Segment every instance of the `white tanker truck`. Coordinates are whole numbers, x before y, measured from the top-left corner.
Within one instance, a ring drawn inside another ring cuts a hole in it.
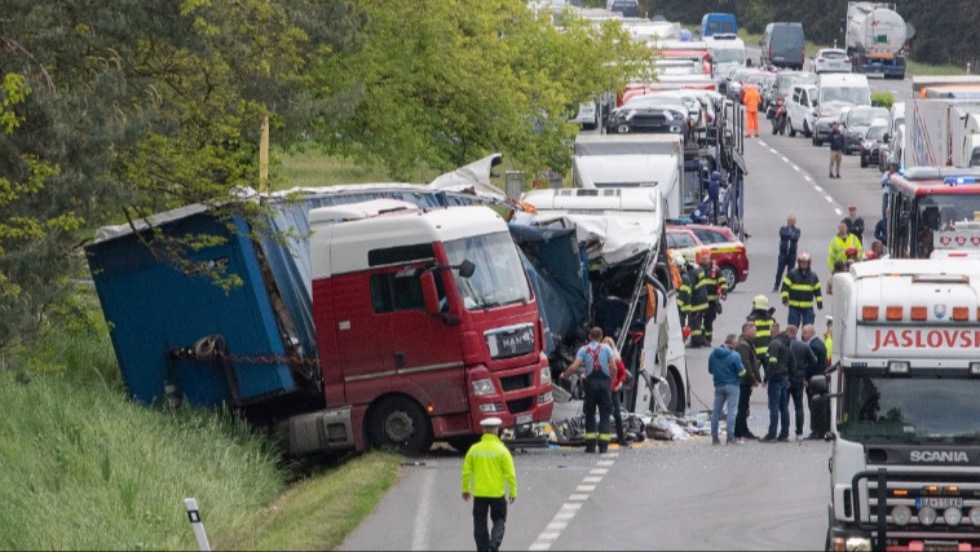
[[[904,51],[906,41],[911,38],[914,31],[895,10],[895,3],[863,2],[852,2],[848,3],[845,40],[846,49],[854,72],[871,73],[881,73],[886,78],[904,79],[906,66]]]

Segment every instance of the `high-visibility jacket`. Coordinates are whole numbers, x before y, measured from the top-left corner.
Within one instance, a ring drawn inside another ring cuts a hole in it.
[[[686,271],[681,274],[681,283],[678,288],[677,303],[681,313],[684,314],[688,313],[690,309],[690,305],[692,290],[690,277]]]
[[[827,333],[824,337],[824,341],[827,352],[827,357],[826,361],[828,368],[832,362],[833,342],[832,333]]]
[[[511,453],[498,437],[491,433],[485,433],[479,442],[471,446],[462,465],[461,480],[461,488],[462,492],[471,494],[475,497],[498,498],[505,496],[505,489],[511,498],[516,498],[518,493],[516,474]]]
[[[855,248],[857,252],[857,259],[860,260],[863,255],[863,249],[860,241],[852,234],[848,234],[843,240],[839,235],[835,235],[830,242],[828,249],[828,274],[834,274],[834,266],[838,260],[846,262],[847,258],[846,254],[846,250],[850,248]]]
[[[799,268],[795,268],[787,273],[782,282],[781,291],[781,296],[784,300],[788,300],[788,306],[803,309],[813,309],[814,299],[821,309],[822,307],[822,294],[820,282],[816,274],[811,270],[804,271]]]
[[[690,280],[691,294],[687,312],[691,314],[696,314],[704,312],[708,307],[708,288],[712,283],[705,281],[705,276],[703,270],[695,264],[689,269],[688,274]]]
[[[717,302],[719,297],[723,298],[727,295],[728,287],[727,280],[721,272],[716,263],[712,262],[710,266],[704,270],[705,277],[704,281],[707,288],[707,299],[710,305]]]
[[[768,359],[768,350],[771,339],[771,327],[776,322],[769,310],[753,309],[747,317],[747,321],[751,321],[755,324],[757,332],[754,341],[755,351],[761,365],[766,367]]]
[[[750,86],[746,88],[743,98],[743,103],[747,111],[751,112],[754,111],[758,111],[759,104],[761,103],[761,97],[759,93],[754,87]]]

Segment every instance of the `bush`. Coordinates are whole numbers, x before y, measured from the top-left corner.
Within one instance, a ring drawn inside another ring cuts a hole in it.
[[[890,109],[894,101],[893,93],[889,91],[877,91],[871,93],[871,106],[888,108]]]

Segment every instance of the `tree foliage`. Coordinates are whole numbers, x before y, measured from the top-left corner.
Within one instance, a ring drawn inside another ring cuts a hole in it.
[[[364,159],[382,159],[396,177],[413,179],[420,164],[439,169],[452,168],[499,150],[527,169],[568,166],[568,142],[576,130],[563,120],[570,110],[600,91],[618,87],[629,64],[623,62],[650,56],[630,41],[617,23],[597,29],[571,17],[563,29],[554,28],[549,17],[534,18],[521,0],[422,0],[406,4],[380,0],[357,0],[369,18],[362,32],[369,37],[363,49],[335,57],[324,68],[325,78],[335,90],[358,91],[363,98],[350,117],[318,129],[318,136],[335,150]]]
[[[44,319],[45,309],[66,292],[68,279],[80,271],[76,246],[102,224],[137,220],[158,211],[195,202],[214,203],[223,217],[238,212],[257,221],[254,203],[229,201],[229,192],[257,181],[256,147],[261,119],[268,114],[279,131],[274,136],[286,143],[299,135],[297,122],[331,118],[337,100],[311,67],[349,47],[357,47],[351,29],[357,24],[358,12],[339,0],[167,0],[148,2],[141,0],[7,0],[0,15],[0,70],[3,80],[0,108],[0,263],[0,348],[32,333]],[[201,245],[154,239],[160,253],[179,266],[184,251]]]

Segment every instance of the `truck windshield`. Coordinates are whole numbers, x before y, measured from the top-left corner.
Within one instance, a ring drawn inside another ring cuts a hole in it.
[[[468,237],[445,242],[444,246],[450,264],[457,265],[466,259],[475,264],[475,271],[470,278],[462,278],[457,271],[453,272],[456,285],[460,292],[465,306],[469,310],[477,310],[531,300],[530,289],[516,248],[508,232],[490,234]]]
[[[845,390],[842,399],[842,417],[841,436],[845,439],[866,444],[903,443],[980,443],[980,427],[976,423],[980,413],[980,403],[976,399],[980,389],[980,379],[964,379],[929,377],[891,378],[880,376],[846,374]]]

